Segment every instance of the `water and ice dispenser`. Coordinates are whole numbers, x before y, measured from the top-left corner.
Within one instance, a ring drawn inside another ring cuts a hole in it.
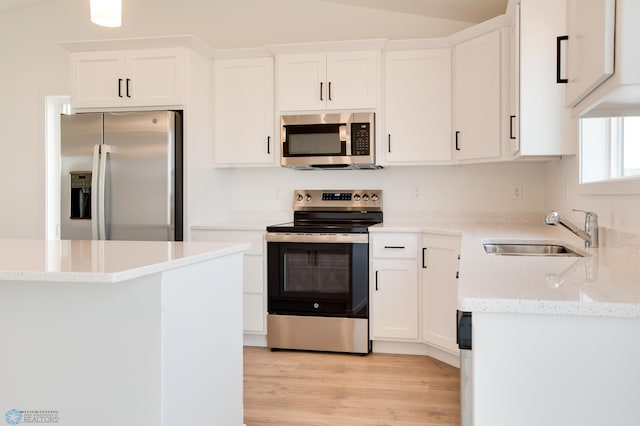
[[[70,174],[70,219],[91,219],[91,189],[92,173],[85,171],[72,171]]]

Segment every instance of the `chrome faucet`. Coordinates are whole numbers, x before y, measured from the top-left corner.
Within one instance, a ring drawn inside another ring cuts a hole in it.
[[[557,225],[559,224],[565,227],[578,236],[585,240],[585,248],[598,248],[598,219],[597,214],[587,211],[574,209],[573,211],[579,211],[585,213],[585,223],[584,230],[582,230],[568,220],[561,217],[557,211],[550,211],[545,216],[545,223],[548,225]]]

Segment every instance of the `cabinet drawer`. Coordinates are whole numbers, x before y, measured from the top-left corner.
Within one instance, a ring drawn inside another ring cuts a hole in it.
[[[404,258],[413,259],[417,257],[417,236],[414,234],[377,234],[372,236],[372,253],[373,257],[392,258]]]

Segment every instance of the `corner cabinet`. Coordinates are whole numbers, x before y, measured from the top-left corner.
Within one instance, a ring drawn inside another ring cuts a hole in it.
[[[460,237],[425,234],[422,237],[421,261],[422,327],[422,341],[454,354],[460,353],[456,342],[456,317],[458,298],[458,280],[460,245]]]
[[[273,81],[273,58],[227,59],[215,61],[214,82],[215,103],[214,110],[214,165],[219,166],[227,166],[276,165],[276,156],[277,142],[274,134]]]
[[[266,323],[266,303],[264,250],[265,252],[264,231],[243,230],[199,229],[195,228],[191,232],[191,241],[222,242],[251,242],[251,249],[244,253],[243,262],[243,329],[245,336],[245,344],[250,343],[262,346],[266,344]]]
[[[371,234],[370,313],[371,340],[415,341],[418,337],[418,286],[417,235],[412,233],[377,233]]]
[[[180,105],[184,104],[185,80],[185,48],[158,48],[109,51],[75,52],[70,53],[71,75],[71,103],[74,108],[138,107]]]
[[[499,159],[501,155],[503,77],[502,66],[502,32],[507,30],[495,30],[482,36],[457,44],[454,48],[454,147],[457,160],[476,160]]]
[[[378,89],[380,78],[380,51],[356,51],[301,54],[281,54],[276,57],[278,111],[311,111],[353,109],[373,109],[377,107],[378,101]]]
[[[451,137],[451,49],[447,48],[398,51],[389,51],[385,53],[384,64],[384,85],[385,89],[384,104],[384,120],[385,124],[384,159],[385,165],[415,165],[447,162],[452,160]]]

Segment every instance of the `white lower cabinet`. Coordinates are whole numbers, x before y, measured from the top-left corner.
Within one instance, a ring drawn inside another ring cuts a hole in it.
[[[418,337],[418,307],[417,292],[418,288],[417,235],[412,233],[386,233],[371,235],[372,270],[370,276],[370,295],[371,309],[370,313],[371,335],[372,340],[380,339],[403,340],[415,341]]]
[[[459,353],[456,341],[456,322],[460,241],[460,237],[423,234],[422,239],[421,286],[422,340],[426,343],[436,346],[441,349],[455,354]]]
[[[417,263],[415,259],[374,259],[374,280],[372,294],[371,335],[373,339],[406,339],[415,340],[418,336],[418,302],[416,297],[417,291]]]
[[[428,355],[455,366],[459,366],[459,352],[456,341],[456,323],[460,242],[460,236],[429,233],[407,232],[371,232],[370,237],[370,334],[374,351],[423,355]]]
[[[243,330],[245,334],[266,335],[266,301],[264,251],[264,231],[252,230],[226,230],[198,229],[191,231],[191,241],[222,242],[251,242],[251,249],[244,254],[243,263]]]

